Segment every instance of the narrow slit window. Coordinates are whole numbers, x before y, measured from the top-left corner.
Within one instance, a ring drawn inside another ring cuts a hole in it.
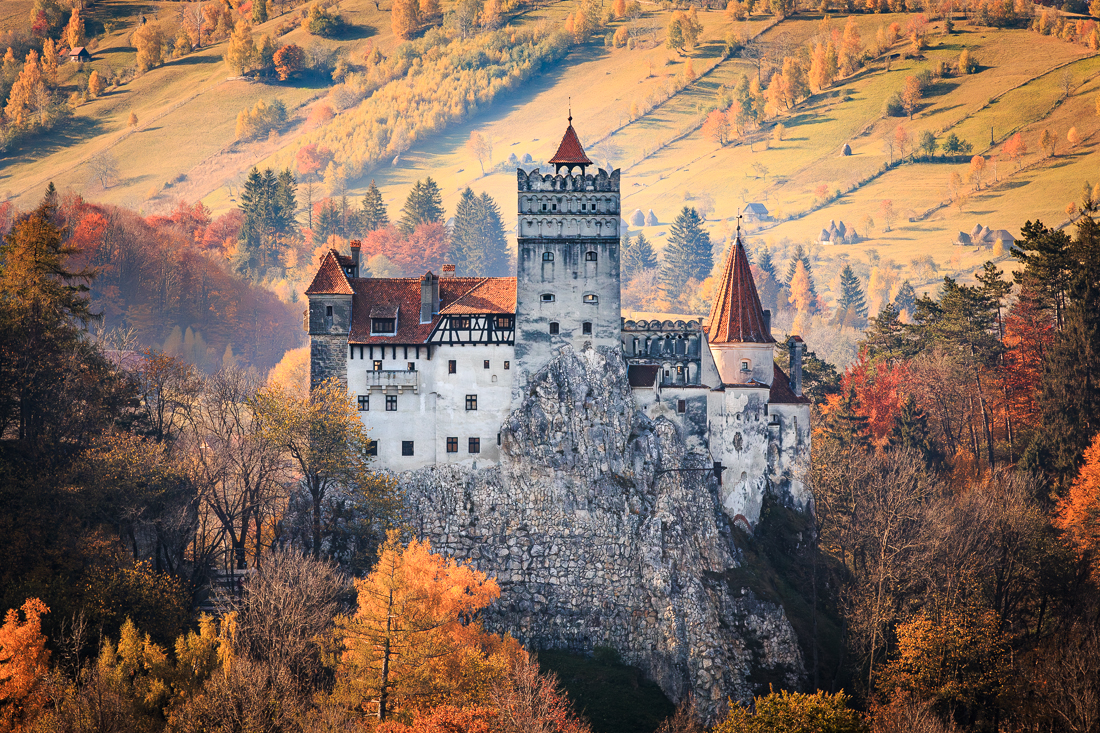
[[[484,360],[483,363],[483,368],[487,370],[490,369],[490,360]]]
[[[504,367],[503,365],[504,370],[509,370],[510,368],[510,361],[505,360],[507,361],[504,361]]]
[[[677,400],[677,413],[683,414],[686,413],[686,400],[680,399],[682,400]]]
[[[448,374],[457,374],[457,365],[456,360],[448,360]]]
[[[559,326],[558,322],[550,322],[549,327],[549,332],[551,335],[555,335],[559,334]]]

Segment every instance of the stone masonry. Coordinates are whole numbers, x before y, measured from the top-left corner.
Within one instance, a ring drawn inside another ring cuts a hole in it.
[[[652,420],[636,407],[621,349],[586,345],[579,352],[568,346],[530,379],[502,429],[502,463],[481,469],[460,465],[436,465],[401,474],[411,524],[443,554],[467,560],[499,581],[503,594],[485,618],[489,628],[510,632],[531,649],[562,648],[586,653],[601,645],[617,648],[624,660],[641,668],[675,701],[692,693],[701,712],[713,721],[728,699],[748,701],[754,692],[749,677],[763,674],[798,688],[806,679],[800,647],[782,607],[762,600],[729,578],[740,561],[730,517],[722,510],[720,487],[710,471],[657,473],[666,469],[709,468],[705,455],[689,451],[677,425],[663,416]]]

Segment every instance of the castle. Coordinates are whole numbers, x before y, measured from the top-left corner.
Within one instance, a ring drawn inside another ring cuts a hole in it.
[[[397,472],[446,463],[478,466],[501,461],[502,424],[528,388],[528,381],[568,345],[579,353],[587,347],[621,347],[635,401],[650,418],[666,417],[678,427],[692,452],[706,457],[721,478],[721,499],[726,515],[750,528],[757,522],[768,486],[802,509],[808,506],[811,492],[804,482],[810,456],[810,406],[801,389],[802,339],[790,338],[790,377],[775,364],[769,312],[762,309],[740,237],[729,250],[708,321],[624,320],[620,313],[620,170],[587,172],[591,164],[570,121],[548,173],[517,171],[518,221],[517,277],[455,277],[453,266],[443,266],[442,277],[429,272],[419,278],[359,278],[360,248],[353,241],[350,257],[329,251],[307,291],[312,386],[336,377],[354,398],[371,433],[380,466]]]

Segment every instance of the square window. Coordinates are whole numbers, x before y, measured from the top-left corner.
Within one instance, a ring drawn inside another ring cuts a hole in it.
[[[457,374],[457,364],[456,360],[448,360],[448,374]]]
[[[586,304],[598,304],[599,300],[598,296],[594,294],[583,295],[583,302]]]
[[[551,335],[555,335],[559,334],[559,324],[556,322],[551,322],[549,325],[549,332]]]
[[[416,369],[415,362],[407,362],[407,371],[411,372],[416,371]]]
[[[469,438],[469,453],[474,454],[480,453],[480,438]]]
[[[367,456],[378,456],[378,441],[373,440],[368,443],[366,451]]]
[[[544,252],[541,259],[545,262],[554,261],[554,253],[550,252]]]
[[[383,371],[383,362],[380,360],[373,360],[373,371]]]
[[[503,365],[504,370],[509,370],[510,368],[510,361],[504,361],[504,367]]]
[[[402,441],[402,456],[414,456],[414,441]]]
[[[554,302],[555,298],[554,294],[549,293],[545,293],[541,295],[541,302]]]
[[[397,411],[397,395],[386,395],[386,411]]]
[[[483,368],[487,370],[488,369],[490,369],[490,361],[488,360],[484,360],[483,364]]]
[[[369,395],[359,395],[357,399],[359,411],[369,411]]]
[[[677,412],[681,414],[686,413],[686,400],[677,400]]]
[[[586,335],[590,335],[592,332],[592,322],[584,322],[582,325],[582,334]]]
[[[465,400],[465,409],[468,411],[477,411],[477,395],[466,395]]]
[[[448,437],[446,445],[446,453],[458,453],[458,437]]]
[[[512,318],[509,316],[497,316],[497,327],[501,329],[507,329],[512,327]]]

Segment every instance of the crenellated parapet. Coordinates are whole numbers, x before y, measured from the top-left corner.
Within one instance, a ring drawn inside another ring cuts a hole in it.
[[[537,168],[528,173],[522,169],[517,169],[518,192],[536,191],[553,192],[601,192],[618,193],[620,189],[620,170],[616,169],[609,173],[601,168],[594,174],[561,175],[543,174]]]

